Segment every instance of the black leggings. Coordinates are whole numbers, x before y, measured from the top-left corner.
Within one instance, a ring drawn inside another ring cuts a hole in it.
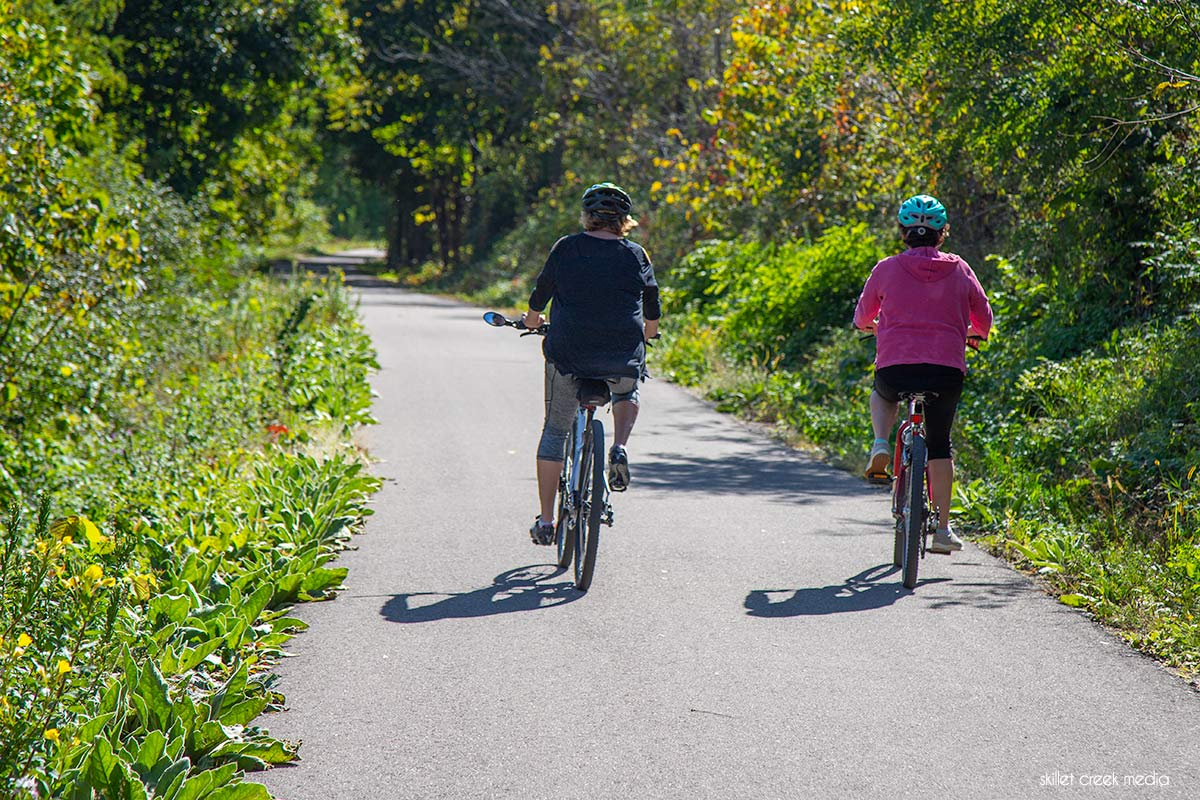
[[[900,393],[923,392],[931,394],[936,393],[937,397],[928,397],[925,403],[926,433],[928,456],[931,460],[951,458],[951,431],[964,381],[964,373],[956,367],[927,364],[902,364],[875,369],[874,390],[888,402],[900,402]]]

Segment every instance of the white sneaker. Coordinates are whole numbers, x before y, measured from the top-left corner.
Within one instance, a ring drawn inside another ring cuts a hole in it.
[[[950,554],[953,552],[962,550],[963,545],[963,541],[952,531],[948,529],[944,530],[938,529],[934,534],[932,541],[928,545],[928,551],[938,554]]]
[[[872,446],[864,472],[865,477],[869,480],[889,480],[888,470],[891,460],[891,451],[887,443],[877,442]]]

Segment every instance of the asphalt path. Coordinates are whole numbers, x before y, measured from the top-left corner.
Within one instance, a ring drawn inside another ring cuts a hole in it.
[[[649,380],[631,447],[632,488],[614,497],[615,527],[603,528],[594,584],[582,595],[526,533],[537,508],[533,466],[542,413],[542,363],[538,340],[484,325],[480,309],[395,290],[368,287],[361,292],[363,317],[379,352],[374,426],[363,436],[385,481],[364,532],[339,562],[351,572],[337,600],[299,608],[312,629],[296,638],[278,672],[289,710],[259,720],[276,736],[303,741],[300,764],[253,775],[284,800],[396,800],[400,798],[1033,798],[1200,798],[1200,693],[972,545],[952,557],[927,557],[915,592],[905,591],[892,567],[888,494],[774,441],[662,380]]]

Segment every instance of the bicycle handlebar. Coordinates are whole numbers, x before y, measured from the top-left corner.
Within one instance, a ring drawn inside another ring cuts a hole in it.
[[[522,331],[521,336],[536,335],[546,335],[549,329],[549,324],[545,323],[534,329],[529,329],[525,324],[523,319],[519,319],[511,320],[498,312],[490,311],[483,315],[484,320],[490,325],[497,327],[512,327]]]
[[[498,312],[488,311],[482,316],[489,325],[496,327],[512,327],[522,331],[521,336],[538,335],[545,336],[548,332],[550,327],[549,323],[544,323],[535,329],[528,329],[523,319],[517,319],[511,320]],[[657,334],[644,341],[647,346],[653,346],[651,341],[660,339],[662,334]]]
[[[982,343],[989,341],[985,337],[975,334],[971,334],[966,337],[965,346],[977,351],[979,350]],[[876,335],[874,330],[859,329],[862,334],[859,338],[862,341],[868,340]]]

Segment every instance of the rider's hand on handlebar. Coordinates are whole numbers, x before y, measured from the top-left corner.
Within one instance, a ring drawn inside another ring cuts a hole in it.
[[[650,340],[659,338],[659,322],[658,318],[653,320],[644,320],[643,340],[649,344]]]
[[[532,330],[538,329],[544,322],[542,314],[538,311],[529,308],[524,317],[524,324],[527,329]]]

